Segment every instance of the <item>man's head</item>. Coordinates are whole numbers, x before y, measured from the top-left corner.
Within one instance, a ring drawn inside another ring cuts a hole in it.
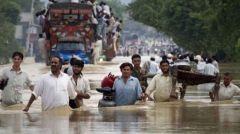
[[[160,69],[161,69],[163,74],[168,74],[169,72],[169,64],[168,60],[162,60],[160,63]]]
[[[120,65],[120,69],[122,73],[122,77],[126,78],[130,77],[132,72],[133,68],[132,64],[128,62],[124,62],[126,63],[123,63]]]
[[[93,3],[95,3],[96,0],[89,0]]]
[[[151,62],[152,61],[155,61],[155,57],[150,57]]]
[[[84,66],[84,62],[81,60],[76,59],[73,63],[72,67],[73,69],[73,73],[76,75],[81,75],[82,73],[81,72]]]
[[[223,77],[224,81],[224,85],[227,86],[231,83],[232,79],[232,77],[230,73],[229,72],[225,72],[227,73],[224,73],[224,79]]]
[[[62,67],[61,58],[58,56],[52,56],[51,59],[51,71],[53,74],[57,74],[61,72],[60,71]]]
[[[23,56],[24,57],[22,53],[21,52],[17,52],[17,51],[13,53],[12,56],[13,66],[15,67],[19,67],[23,60]]]
[[[135,67],[140,67],[141,61],[141,56],[137,54],[134,54],[132,57],[132,63],[134,66]]]
[[[213,61],[211,58],[208,58],[207,61],[207,63],[211,64]]]

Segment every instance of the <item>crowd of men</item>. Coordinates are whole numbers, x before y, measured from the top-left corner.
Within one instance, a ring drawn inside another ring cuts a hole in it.
[[[12,66],[2,70],[0,74],[0,87],[2,91],[2,100],[1,104],[4,106],[9,106],[17,104],[22,104],[22,90],[29,88],[33,91],[27,106],[22,111],[28,111],[34,100],[41,96],[42,106],[42,110],[45,111],[62,106],[69,106],[72,108],[80,108],[83,104],[83,99],[90,99],[90,93],[89,95],[90,87],[89,82],[82,73],[82,69],[84,68],[84,62],[77,58],[74,58],[71,62],[71,73],[68,73],[68,70],[62,73],[62,66],[61,59],[57,56],[53,56],[51,59],[51,71],[41,76],[37,83],[33,84],[27,73],[22,71],[20,66],[23,60],[23,54],[20,52],[13,52],[12,59],[13,64]],[[150,72],[141,66],[141,56],[135,53],[132,57],[132,63],[127,62],[120,64],[120,70],[122,75],[116,78],[112,88],[115,90],[114,99],[116,106],[127,105],[133,105],[139,100],[146,101],[147,97],[149,101],[159,102],[170,101],[178,99],[178,95],[173,84],[173,78],[170,72],[170,68],[176,64],[182,64],[190,66],[191,62],[183,58],[175,59],[173,58],[174,56],[163,57],[161,62],[159,64],[160,71],[148,73]],[[240,90],[238,86],[234,85],[231,81],[232,77],[230,73],[224,73],[223,81],[219,86],[218,90],[214,90],[214,85],[208,85],[203,89],[209,91],[210,99],[213,101],[232,99],[234,95],[240,94]],[[208,59],[206,64],[199,55],[194,58],[197,59],[196,66],[196,71],[212,75],[219,72],[209,59]],[[149,77],[153,78],[149,81],[146,80]],[[205,63],[204,67],[201,66]],[[203,90],[200,87],[199,90]]]

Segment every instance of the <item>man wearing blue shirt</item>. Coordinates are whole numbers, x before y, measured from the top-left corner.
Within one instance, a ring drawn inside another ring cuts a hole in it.
[[[139,99],[143,99],[144,97],[144,93],[143,95],[139,80],[136,78],[131,76],[133,68],[132,64],[127,62],[126,63],[122,63],[120,66],[120,69],[122,73],[122,76],[118,78],[114,81],[113,89],[115,90],[115,96],[114,94],[115,100],[115,102],[117,106],[126,105],[131,105],[135,104],[135,102]]]

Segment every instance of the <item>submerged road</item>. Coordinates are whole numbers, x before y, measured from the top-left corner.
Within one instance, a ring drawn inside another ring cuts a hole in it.
[[[149,101],[145,102],[140,102],[133,106],[125,106],[109,108],[97,108],[98,100],[102,97],[100,93],[96,92],[94,89],[100,86],[100,80],[110,72],[116,75],[120,75],[119,65],[123,62],[127,61],[131,61],[130,57],[115,57],[112,62],[104,62],[97,65],[86,65],[83,73],[91,81],[91,98],[88,100],[84,100],[85,106],[73,111],[67,108],[62,108],[56,109],[46,112],[41,112],[41,100],[40,98],[32,104],[29,113],[22,112],[24,105],[18,105],[11,107],[0,107],[0,134],[26,134],[30,133],[39,134],[76,134],[85,133],[89,134],[96,133],[125,133],[204,133],[240,133],[240,103],[237,99],[230,101],[211,103],[206,92],[197,91],[195,87],[189,87],[185,99],[181,101],[171,102],[166,102],[155,104]],[[34,63],[32,58],[26,58],[22,66],[22,69],[27,72],[35,83],[40,75],[49,71],[50,69],[43,64],[39,63]],[[26,104],[30,96],[31,92],[28,90],[23,91],[24,104]],[[142,60],[145,61],[151,57],[144,56]],[[0,66],[0,70],[5,67],[10,65],[6,65],[4,66]]]

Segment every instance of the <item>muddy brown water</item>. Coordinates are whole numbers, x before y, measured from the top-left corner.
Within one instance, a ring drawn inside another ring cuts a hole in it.
[[[240,103],[232,104],[232,102],[228,102],[221,104],[214,104],[194,102],[177,101],[179,102],[169,102],[154,104],[151,102],[147,102],[147,104],[141,104],[133,106],[126,106],[111,108],[84,108],[72,111],[67,108],[61,108],[53,111],[38,113],[28,113],[8,114],[0,115],[0,133],[21,133],[28,134],[26,133],[62,134],[66,134],[70,133],[74,134],[87,133],[204,133],[240,133],[240,119],[239,115],[240,109],[239,110]]]
[[[67,107],[61,107],[45,112],[41,112],[41,100],[40,98],[33,103],[28,113],[21,112],[27,102],[31,94],[31,92],[27,90],[23,93],[24,104],[7,107],[0,107],[0,134],[80,134],[84,133],[89,134],[100,133],[129,134],[152,133],[200,133],[234,133],[238,134],[240,131],[240,104],[238,95],[234,100],[221,102],[211,103],[207,93],[201,91],[197,91],[195,87],[191,87],[187,91],[185,99],[181,101],[169,102],[164,102],[156,104],[150,101],[144,102],[139,102],[135,105],[107,108],[98,108],[98,100],[102,98],[102,95],[94,90],[91,91],[91,98],[88,100],[84,100],[85,106],[75,110],[70,109]],[[100,80],[110,72],[115,72],[116,75],[120,74],[119,69],[119,64],[102,63],[97,66],[88,65],[84,71],[85,76],[90,79],[92,89],[100,86]],[[49,67],[45,67],[43,64],[38,64],[33,67],[30,62],[22,66],[31,73],[29,75],[36,81],[39,74],[49,71]]]

